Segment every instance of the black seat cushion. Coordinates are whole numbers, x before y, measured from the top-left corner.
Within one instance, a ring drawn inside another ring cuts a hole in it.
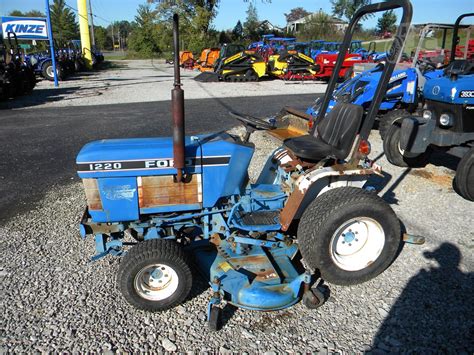
[[[284,141],[285,147],[292,151],[296,156],[303,160],[316,161],[328,157],[334,157],[338,159],[343,159],[347,158],[361,125],[363,114],[363,107],[348,103],[337,103],[329,113],[317,124],[316,129],[313,135],[302,136],[288,139]]]
[[[311,135],[306,135],[297,137],[284,140],[284,146],[288,149],[295,153],[295,155],[301,159],[309,161],[318,161],[328,156],[334,155],[333,148],[329,145],[321,140],[317,139]]]

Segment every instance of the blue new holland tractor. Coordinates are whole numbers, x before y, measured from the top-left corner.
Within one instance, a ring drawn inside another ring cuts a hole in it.
[[[136,308],[158,312],[186,301],[193,284],[194,270],[198,270],[207,278],[213,293],[208,306],[208,318],[211,329],[220,328],[221,305],[226,302],[245,309],[269,311],[286,308],[300,301],[310,308],[317,308],[325,302],[325,289],[320,287],[323,280],[334,284],[351,285],[364,282],[377,276],[393,262],[402,241],[400,223],[390,206],[366,186],[368,178],[381,172],[369,159],[370,146],[367,140],[394,65],[389,63],[384,68],[372,105],[364,121],[362,107],[353,104],[339,103],[326,115],[320,113],[320,122],[311,134],[289,139],[269,156],[256,182],[249,183],[247,169],[256,147],[248,140],[253,131],[273,128],[267,121],[239,113],[231,113],[246,127],[246,135],[238,137],[222,132],[192,136],[184,135],[184,95],[181,88],[178,57],[179,49],[178,16],[174,14],[174,59],[175,81],[172,96],[173,136],[158,138],[101,140],[84,145],[77,158],[78,175],[83,180],[87,202],[87,208],[80,224],[82,236],[94,236],[96,244],[95,261],[109,254],[122,257],[117,277],[119,287],[126,300]],[[402,7],[403,15],[390,56],[398,57],[412,14],[410,0],[393,0],[365,6],[356,12],[345,35],[334,73],[339,72],[356,25],[363,15]],[[326,108],[338,78],[333,74],[321,107]]]
[[[425,165],[433,149],[438,149],[461,159],[457,167],[454,182],[454,188],[465,199],[474,201],[474,57],[461,59],[455,59],[456,46],[459,42],[458,31],[461,20],[466,17],[473,17],[474,13],[461,15],[455,23],[450,63],[443,71],[442,75],[427,82],[424,87],[423,93],[424,101],[423,110],[415,115],[402,116],[391,124],[387,132],[384,142],[384,150],[388,160],[393,164],[404,167]]]
[[[443,76],[443,69],[438,67],[443,63],[437,63],[431,58],[425,58],[420,54],[427,37],[437,30],[442,30],[442,41],[441,48],[444,53],[446,44],[446,38],[448,31],[454,30],[454,25],[432,23],[423,25],[421,29],[417,47],[412,58],[412,65],[407,64],[408,58],[402,55],[400,67],[394,71],[390,80],[378,114],[380,136],[384,139],[386,132],[394,122],[413,113],[420,108],[422,103],[425,83],[431,79]],[[346,102],[361,105],[366,112],[371,103],[383,69],[386,61],[386,53],[379,54],[378,64],[368,64],[374,66],[339,85],[334,92],[328,110],[332,108],[337,102]],[[306,113],[314,117],[318,115],[321,100],[317,99],[315,103],[307,109]]]

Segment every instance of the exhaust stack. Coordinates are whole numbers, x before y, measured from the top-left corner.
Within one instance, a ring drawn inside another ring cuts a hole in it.
[[[173,149],[174,167],[177,171],[176,176],[176,182],[183,182],[185,163],[185,144],[184,139],[185,135],[184,114],[184,92],[181,87],[179,60],[179,16],[176,14],[173,15],[173,33],[174,55],[174,87],[172,90],[172,106],[173,128]]]

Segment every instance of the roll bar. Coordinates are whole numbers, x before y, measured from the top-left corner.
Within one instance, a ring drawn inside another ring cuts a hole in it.
[[[453,36],[451,52],[450,57],[450,62],[454,61],[455,59],[455,55],[456,47],[459,42],[458,31],[462,20],[467,17],[473,17],[474,13],[467,13],[460,15],[457,19],[454,25]]]
[[[359,9],[354,15],[349,24],[340,48],[333,74],[328,84],[318,115],[318,122],[325,116],[329,103],[338,80],[340,71],[357,25],[361,18],[368,14],[400,8],[402,8],[403,13],[396,35],[388,53],[386,63],[383,70],[371,104],[359,134],[360,139],[366,140],[372,128],[382,100],[385,94],[386,88],[389,80],[397,62],[401,55],[402,51],[411,23],[413,11],[410,0],[389,0],[391,1],[377,3],[365,6]],[[313,135],[317,134],[314,126],[312,133]]]

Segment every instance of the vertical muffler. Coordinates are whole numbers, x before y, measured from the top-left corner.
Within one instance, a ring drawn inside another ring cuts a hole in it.
[[[184,112],[184,92],[181,87],[179,55],[179,16],[175,13],[173,16],[173,30],[174,64],[174,87],[171,92],[172,96],[172,102],[173,132],[173,151],[174,167],[176,170],[176,182],[183,182],[184,178],[185,158],[185,135]]]

